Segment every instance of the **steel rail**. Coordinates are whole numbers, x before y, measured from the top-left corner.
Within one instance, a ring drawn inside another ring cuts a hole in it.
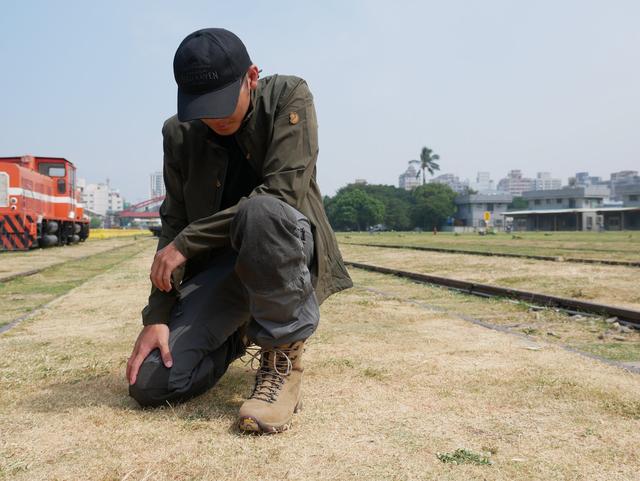
[[[502,297],[514,299],[545,307],[554,307],[574,313],[578,312],[610,317],[616,317],[620,320],[640,328],[640,311],[609,305],[590,302],[515,289],[455,279],[400,270],[356,262],[345,261],[346,265],[365,270],[406,278],[423,283],[432,284],[445,287],[469,294],[485,297]]]
[[[557,262],[564,262],[594,264],[599,264],[629,267],[640,267],[640,261],[625,261],[617,260],[578,258],[568,258],[561,256],[548,256],[524,254],[507,253],[487,252],[457,249],[452,249],[436,247],[397,245],[395,244],[379,244],[346,242],[342,242],[342,244],[356,246],[376,247],[398,249],[406,249],[437,252],[455,254],[461,254],[485,256],[507,257],[512,258],[521,258]]]

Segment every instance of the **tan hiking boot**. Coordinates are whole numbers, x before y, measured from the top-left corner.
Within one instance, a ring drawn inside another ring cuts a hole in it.
[[[246,432],[263,433],[274,433],[288,430],[291,426],[293,415],[301,409],[301,385],[303,369],[301,359],[304,348],[304,340],[271,348],[262,349],[254,355],[252,361],[259,356],[260,365],[257,371],[253,391],[249,399],[244,402],[239,411],[239,429]]]

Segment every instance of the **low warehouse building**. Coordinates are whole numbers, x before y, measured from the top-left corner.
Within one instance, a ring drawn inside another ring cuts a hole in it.
[[[460,195],[454,200],[457,207],[456,220],[456,225],[460,226],[478,228],[486,227],[486,223],[484,219],[485,212],[489,212],[490,219],[489,225],[499,228],[503,228],[503,219],[502,214],[507,210],[508,206],[513,200],[513,196],[509,193],[502,193],[468,194]]]

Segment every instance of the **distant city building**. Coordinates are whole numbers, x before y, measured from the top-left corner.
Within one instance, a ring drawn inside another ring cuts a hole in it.
[[[521,196],[523,192],[527,191],[534,190],[535,184],[533,179],[523,177],[521,170],[510,170],[506,177],[500,180],[496,189],[501,192],[507,192],[514,196]]]
[[[534,180],[534,190],[538,191],[543,190],[556,190],[562,188],[562,183],[561,179],[555,179],[551,177],[551,173],[547,172],[538,172],[536,177]]]
[[[619,187],[618,192],[622,200],[623,207],[640,207],[640,184],[627,184]]]
[[[638,176],[638,171],[632,170],[627,170],[611,173],[610,178],[611,178],[611,182],[620,183],[630,182],[636,180]]]
[[[494,182],[490,177],[490,172],[477,172],[476,181],[469,183],[469,187],[479,193],[490,193],[495,191],[495,187]]]
[[[602,178],[598,176],[590,176],[588,172],[577,172],[574,177],[576,186],[584,187],[594,185],[602,184]]]
[[[358,178],[359,179],[355,179],[354,184],[359,185],[367,185],[367,181],[366,179]]]
[[[469,188],[469,184],[467,180],[460,180],[458,176],[453,174],[447,173],[435,177],[429,180],[429,183],[438,183],[447,185],[454,191],[459,193],[463,193]]]
[[[420,162],[416,160],[411,160],[413,161],[409,161],[409,165],[407,169],[404,173],[399,176],[399,188],[407,190],[411,190],[422,184],[418,174]]]
[[[149,198],[162,197],[166,195],[166,189],[164,183],[163,175],[162,171],[157,171],[150,174],[150,181]]]
[[[106,183],[89,184],[83,179],[78,179],[78,186],[81,191],[81,196],[82,202],[87,209],[92,212],[103,216],[105,215],[123,210],[124,206],[124,200],[118,190],[110,187],[108,178]]]
[[[499,228],[503,227],[503,218],[502,214],[507,210],[508,206],[513,200],[513,196],[508,193],[496,193],[490,194],[467,194],[456,196],[455,203],[457,207],[456,220],[457,225],[472,227],[486,227],[487,225],[484,219],[485,212],[489,212],[490,218],[489,225]]]
[[[638,175],[638,171],[626,170],[627,171],[622,171],[611,173],[610,179],[611,199],[614,200],[623,200],[621,196],[622,188],[626,186],[640,186],[640,176]]]

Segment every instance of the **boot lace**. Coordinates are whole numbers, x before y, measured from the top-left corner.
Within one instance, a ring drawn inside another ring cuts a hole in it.
[[[246,354],[249,358],[244,365],[250,365],[250,369],[257,369],[256,378],[252,393],[250,398],[262,400],[269,403],[275,402],[285,380],[293,368],[291,357],[291,349],[283,348],[275,348],[265,349],[258,346],[251,346],[246,349]],[[258,362],[258,367],[253,365]]]

